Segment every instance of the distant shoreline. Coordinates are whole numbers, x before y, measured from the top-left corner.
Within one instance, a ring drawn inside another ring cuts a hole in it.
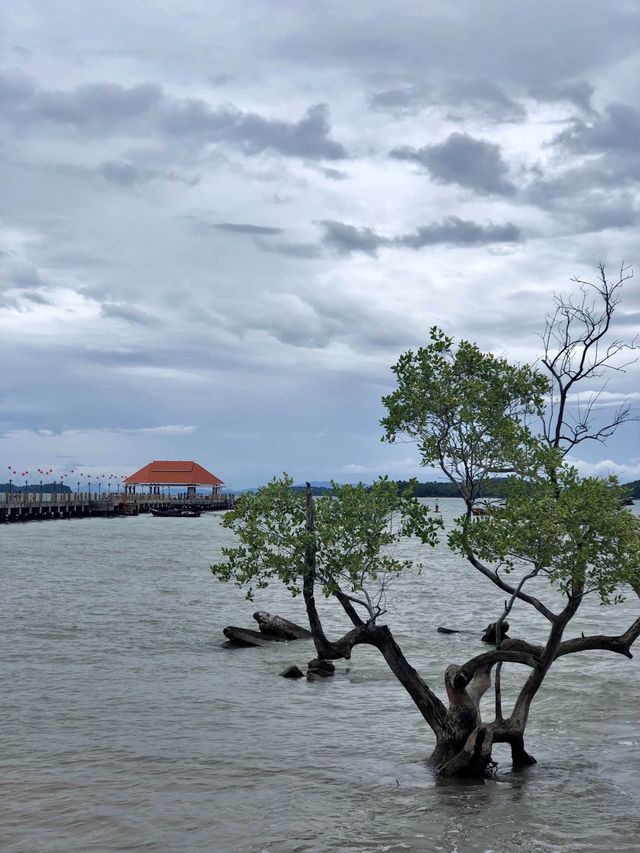
[[[452,483],[432,481],[418,482],[413,484],[413,495],[417,497],[434,498],[460,498],[461,496],[458,490]],[[507,478],[497,478],[488,483],[481,491],[479,497],[484,498],[505,498],[507,491]],[[312,483],[312,492],[314,496],[331,495],[331,484],[324,484]],[[640,499],[640,479],[620,485],[628,490],[633,498]],[[409,481],[397,480],[400,492],[411,485]],[[303,490],[305,485],[295,485],[294,490]],[[252,489],[246,491],[256,491]]]

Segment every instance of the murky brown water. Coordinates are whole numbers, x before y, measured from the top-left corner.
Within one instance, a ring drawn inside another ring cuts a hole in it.
[[[267,590],[252,606],[238,589],[215,582],[207,568],[229,537],[218,516],[176,520],[141,518],[52,522],[1,527],[1,669],[0,848],[4,851],[288,851],[505,851],[640,851],[640,665],[604,652],[561,660],[535,702],[527,742],[540,764],[523,774],[512,775],[506,759],[497,779],[481,785],[437,784],[423,761],[433,744],[430,732],[375,650],[357,649],[352,661],[339,663],[337,678],[321,683],[284,681],[277,673],[289,663],[303,664],[314,655],[309,643],[277,644],[262,649],[228,650],[221,647],[223,625],[252,623],[251,612],[260,608],[303,619],[301,601],[289,601],[281,590]],[[476,634],[500,612],[490,585],[443,549],[431,553],[408,541],[403,550],[428,564],[422,573],[400,579],[393,593],[388,620],[409,659],[438,690],[445,666],[485,649]],[[571,633],[625,628],[639,607],[632,599],[617,609],[589,605]],[[523,609],[512,620],[513,634],[543,637],[544,625]],[[434,631],[442,623],[474,632],[446,637]],[[459,510],[458,501],[441,501],[446,518]]]

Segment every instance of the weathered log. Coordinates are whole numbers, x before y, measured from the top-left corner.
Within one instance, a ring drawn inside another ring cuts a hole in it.
[[[304,674],[300,668],[296,665],[292,665],[281,672],[280,676],[290,679],[296,679],[300,678],[304,676]]]
[[[303,639],[310,639],[312,635],[310,631],[288,620],[276,615],[272,615],[263,611],[258,611],[253,614],[253,618],[258,622],[260,632],[271,634],[286,640]]]
[[[493,645],[497,645],[496,632],[496,622],[489,624],[485,630],[482,637],[482,641]],[[507,637],[507,633],[509,629],[509,624],[505,619],[501,625],[500,635],[501,635],[500,639],[503,640]]]
[[[228,626],[223,629],[224,634],[232,645],[243,647],[257,647],[266,645],[269,642],[283,642],[282,638],[275,635],[249,629],[242,628],[234,626]]]

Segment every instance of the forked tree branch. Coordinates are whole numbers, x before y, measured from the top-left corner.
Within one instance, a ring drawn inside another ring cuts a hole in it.
[[[532,606],[545,617],[548,621],[553,622],[558,617],[537,598],[526,593],[521,589],[519,590],[506,582],[495,572],[486,566],[480,561],[469,547],[465,547],[465,555],[468,561],[482,574],[490,580],[503,591],[507,593],[511,596]]]

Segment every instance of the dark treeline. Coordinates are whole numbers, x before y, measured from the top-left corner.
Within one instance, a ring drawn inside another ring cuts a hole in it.
[[[636,480],[625,485],[630,491],[632,497],[640,499],[640,480]]]
[[[397,483],[400,494],[408,487],[412,487],[412,492],[416,497],[435,498],[460,497],[458,490],[452,483],[446,482],[428,481],[423,483],[399,480]],[[508,478],[494,478],[486,483],[482,488],[480,496],[484,498],[506,498],[508,487]],[[624,485],[632,497],[640,500],[640,479]],[[331,486],[317,485],[312,485],[313,496],[332,495]],[[296,485],[293,490],[304,490],[306,486]]]
[[[447,497],[460,497],[458,490],[453,484],[445,482],[436,482],[412,483],[405,481],[398,481],[398,487],[400,491],[409,486],[413,485],[413,494],[418,497],[442,498]],[[495,478],[487,483],[481,490],[480,496],[484,498],[505,498],[508,490],[508,480],[504,478]],[[640,479],[623,485],[633,498],[640,498]]]
[[[417,497],[441,498],[450,497],[460,497],[460,493],[454,484],[447,482],[442,482],[430,481],[421,483],[405,481],[398,481],[398,488],[400,492],[404,491],[407,487],[412,487],[412,493]],[[500,498],[505,497],[507,490],[507,480],[504,478],[495,478],[485,484],[481,490],[480,496],[486,498]]]

